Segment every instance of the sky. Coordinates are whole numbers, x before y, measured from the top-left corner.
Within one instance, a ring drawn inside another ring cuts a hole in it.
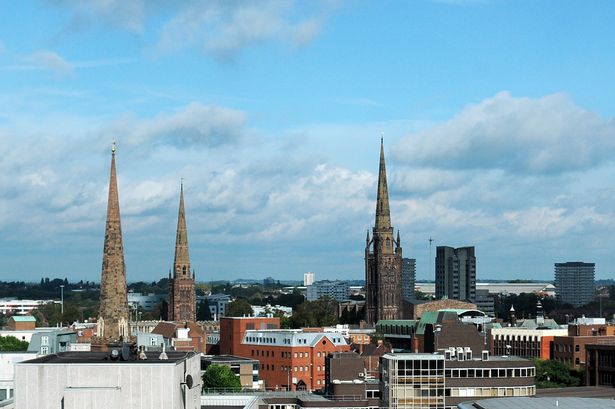
[[[363,279],[365,232],[373,226],[380,141],[384,137],[393,226],[400,230],[404,256],[417,259],[417,280],[434,279],[428,238],[436,245],[476,246],[478,279],[553,279],[553,263],[569,261],[596,262],[596,278],[612,278],[615,270],[615,104],[615,3],[608,1],[485,0],[341,1],[244,1],[49,0],[12,2],[0,10],[0,233],[0,279],[37,281],[44,276],[96,281],[100,279],[111,144],[115,140],[127,281],[155,281],[166,276],[173,260],[180,182],[183,177],[191,259],[198,281],[244,278],[300,280],[306,271],[314,271],[317,279]]]

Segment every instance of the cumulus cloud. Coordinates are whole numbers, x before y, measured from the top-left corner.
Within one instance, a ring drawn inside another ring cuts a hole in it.
[[[468,106],[450,120],[409,136],[397,144],[394,151],[397,159],[401,162],[453,169],[499,168],[514,172],[537,173],[553,173],[586,169],[604,161],[610,160],[615,152],[615,120],[603,118],[574,104],[565,94],[554,94],[539,98],[516,98],[506,92],[502,92],[477,104]]]

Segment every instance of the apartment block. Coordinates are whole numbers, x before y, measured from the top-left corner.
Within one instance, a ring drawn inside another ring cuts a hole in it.
[[[435,276],[436,280],[435,292],[436,298],[440,299],[445,297],[450,299],[461,300],[466,300],[472,302],[476,301],[476,260],[474,247],[468,247],[456,248],[445,246],[438,246],[436,250]]]

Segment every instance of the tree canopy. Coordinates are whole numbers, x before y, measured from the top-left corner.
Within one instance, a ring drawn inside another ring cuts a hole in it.
[[[225,313],[225,316],[230,317],[236,317],[249,316],[253,314],[253,310],[251,306],[248,301],[242,298],[238,298],[227,305]]]
[[[295,328],[306,327],[319,327],[333,325],[337,324],[338,322],[336,311],[337,307],[337,302],[331,298],[326,296],[315,301],[307,301],[297,306],[291,318],[291,327]]]
[[[0,351],[7,352],[26,351],[28,347],[28,342],[19,340],[19,339],[13,336],[0,336]]]
[[[233,373],[230,367],[223,365],[211,364],[206,370],[203,375],[203,389],[224,389],[232,391],[240,391],[242,388],[239,377]]]
[[[580,386],[582,383],[582,373],[575,369],[556,360],[544,360],[536,359],[534,361],[536,368],[536,375],[535,379],[537,388],[550,388],[571,387]]]

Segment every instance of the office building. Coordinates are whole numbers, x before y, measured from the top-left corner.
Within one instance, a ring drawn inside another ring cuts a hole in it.
[[[600,386],[615,387],[615,345],[611,344],[605,344],[601,345],[596,343],[597,344],[588,344],[585,346],[586,350],[586,355],[585,378],[587,386]]]
[[[52,300],[18,300],[11,298],[0,298],[0,314],[5,315],[10,315],[12,314],[21,315],[29,313],[34,309],[38,309],[42,306],[53,302]]]
[[[464,348],[450,349],[443,354],[404,354],[386,353],[381,359],[381,402],[380,406],[395,409],[442,409],[455,408],[464,401],[477,400],[498,396],[532,396],[536,394],[535,381],[535,367],[531,361],[515,357],[490,357],[486,350],[479,357],[475,357]]]
[[[416,272],[416,260],[411,258],[402,258],[402,295],[404,300],[412,301],[416,299],[415,294]]]
[[[555,329],[538,329],[518,327],[505,327],[503,328],[494,328],[490,329],[490,338],[491,346],[490,350],[493,355],[511,355],[526,358],[552,359],[551,354],[554,338],[558,336],[567,336],[569,331],[565,328]]]
[[[435,292],[436,298],[440,299],[445,297],[450,299],[465,300],[475,303],[476,297],[476,260],[474,247],[468,247],[456,248],[445,246],[438,246],[436,252],[436,285]]]
[[[184,203],[183,182],[180,189],[180,197],[176,237],[175,254],[173,266],[173,274],[169,273],[169,294],[168,317],[168,321],[196,321],[196,315],[195,272],[191,271],[187,230]]]
[[[559,302],[570,304],[575,307],[580,307],[594,300],[595,284],[594,285],[595,263],[573,262],[567,262],[565,263],[555,263],[555,278],[556,296]]]
[[[104,242],[100,290],[100,300],[99,315],[97,321],[97,335],[105,342],[115,342],[121,339],[128,339],[130,334],[129,325],[129,314],[127,298],[126,272],[124,258],[120,214],[119,198],[116,173],[115,156],[116,147],[114,142],[112,149],[111,168],[110,173],[106,222]]]
[[[375,222],[371,239],[368,230],[366,239],[365,254],[366,315],[366,323],[373,326],[381,319],[391,320],[402,318],[403,312],[402,281],[402,251],[399,230],[395,239],[391,221],[385,162],[383,141],[381,140],[376,212]]]
[[[325,372],[324,361],[328,353],[349,351],[350,347],[341,333],[325,332],[319,329],[301,330],[285,330],[279,329],[279,318],[237,317],[226,317],[221,320],[220,331],[220,353],[256,359],[260,362],[259,375],[267,389],[316,390],[325,388]]]
[[[207,304],[209,308],[211,316],[214,321],[218,321],[221,317],[225,316],[226,308],[231,301],[230,296],[225,294],[213,294],[206,296],[198,296],[197,298],[199,303],[203,302]]]
[[[139,408],[158,409],[201,409],[201,400],[200,354],[168,352],[163,356],[158,352],[141,354],[126,347],[103,352],[69,352],[46,356],[15,364],[15,409],[31,409],[86,408],[95,409],[118,408],[135,409]]]
[[[157,308],[160,303],[164,302],[166,298],[166,294],[144,293],[136,293],[132,291],[128,291],[128,304],[131,310],[136,311],[140,309],[143,310],[151,311]]]
[[[321,281],[317,281],[312,284],[307,286],[306,295],[306,301],[314,301],[326,296],[327,296],[339,302],[349,299],[350,286],[348,282],[336,280],[336,281],[323,280]]]
[[[303,285],[307,287],[308,286],[314,283],[315,278],[315,274],[312,272],[307,272],[305,273],[304,274]]]

